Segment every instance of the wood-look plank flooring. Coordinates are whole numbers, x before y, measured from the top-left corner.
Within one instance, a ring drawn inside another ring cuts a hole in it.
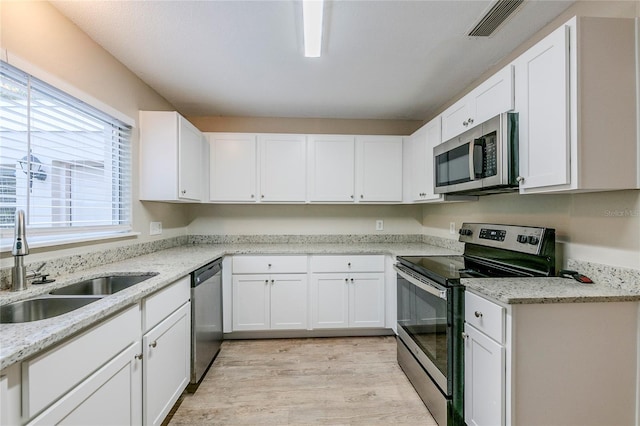
[[[217,358],[195,393],[185,394],[180,405],[169,422],[170,425],[407,425],[437,425],[397,363],[395,337],[367,337],[225,341]]]

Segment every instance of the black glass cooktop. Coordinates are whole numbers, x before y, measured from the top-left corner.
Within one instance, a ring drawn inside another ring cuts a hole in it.
[[[503,268],[496,265],[486,264],[461,256],[400,256],[396,259],[403,265],[442,284],[449,283],[454,283],[461,278],[511,277],[518,276],[526,276],[520,272],[506,268]]]

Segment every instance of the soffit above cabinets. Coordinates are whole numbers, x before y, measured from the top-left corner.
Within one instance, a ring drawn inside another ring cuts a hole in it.
[[[193,116],[228,116],[390,119],[425,119],[569,6],[573,1],[526,1],[493,36],[480,38],[468,37],[468,33],[493,4],[492,0],[448,1],[326,1],[323,48],[321,58],[305,58],[303,52],[301,14],[301,2],[292,0],[278,1],[56,1],[52,4],[98,43],[169,101],[183,114]]]

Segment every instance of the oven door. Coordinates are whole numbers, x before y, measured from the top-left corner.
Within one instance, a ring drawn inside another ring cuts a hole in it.
[[[398,296],[397,300],[398,306],[398,336],[410,349],[423,367],[438,386],[444,395],[451,397],[452,393],[450,360],[452,355],[453,331],[451,325],[451,313],[449,308],[451,295],[451,290],[423,277],[417,277],[395,266],[398,274],[397,285]]]

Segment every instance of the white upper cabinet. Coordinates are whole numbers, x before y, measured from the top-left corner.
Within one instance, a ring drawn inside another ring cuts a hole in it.
[[[508,65],[485,81],[442,113],[442,123],[441,142],[446,141],[487,120],[501,113],[514,109],[514,73],[512,65]]]
[[[217,202],[255,202],[257,197],[257,138],[255,134],[228,133],[228,134],[212,133],[208,135],[209,143],[210,168],[209,175],[209,200]]]
[[[288,134],[281,135],[273,134],[258,135],[260,158],[260,201],[269,202],[304,202],[306,198],[306,135]]]
[[[308,201],[313,202],[353,202],[355,197],[355,137],[347,135],[309,135],[308,140]]]
[[[408,151],[405,157],[408,161],[409,167],[409,172],[404,174],[408,180],[405,185],[408,191],[408,202],[441,201],[443,198],[442,194],[434,194],[433,148],[441,142],[441,117],[438,116],[415,132],[411,137],[406,140],[406,148]]]
[[[516,76],[516,110],[519,114],[519,127],[521,193],[629,189],[638,188],[638,142],[636,126],[636,82],[637,74],[634,32],[635,24],[633,19],[609,18],[578,18],[574,17],[514,61]]]
[[[403,158],[402,137],[396,136],[357,136],[356,141],[356,196],[358,202],[402,202],[402,181],[403,173],[402,162]]]
[[[203,134],[183,117],[174,111],[140,111],[140,200],[187,202],[201,201],[203,196],[202,183],[202,158],[204,150],[204,139]]]

